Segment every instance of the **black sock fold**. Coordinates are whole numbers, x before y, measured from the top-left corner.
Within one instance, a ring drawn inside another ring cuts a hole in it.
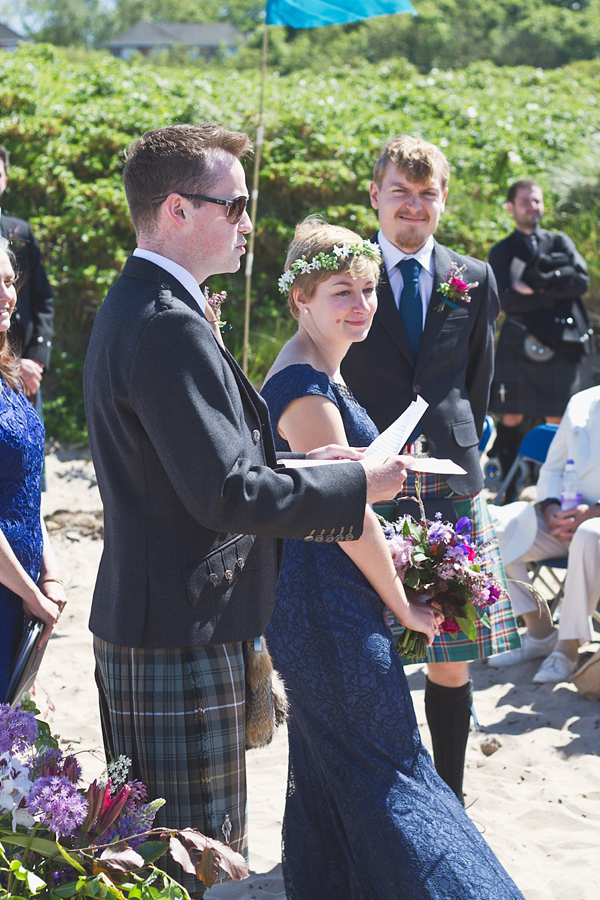
[[[434,764],[439,775],[448,785],[463,804],[463,779],[466,750],[470,723],[472,699],[472,680],[456,688],[439,685],[426,678],[425,697],[425,706],[426,716],[432,739]]]

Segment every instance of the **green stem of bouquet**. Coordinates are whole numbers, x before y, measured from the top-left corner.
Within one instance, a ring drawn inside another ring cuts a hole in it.
[[[406,628],[400,637],[396,640],[396,647],[400,655],[408,659],[417,660],[422,659],[426,656],[427,643],[426,636],[421,632]]]

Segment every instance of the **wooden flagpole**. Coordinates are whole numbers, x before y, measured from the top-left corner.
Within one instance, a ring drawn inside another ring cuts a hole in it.
[[[248,249],[246,256],[245,279],[245,308],[243,354],[242,365],[244,373],[248,374],[249,335],[251,304],[251,289],[254,254],[256,219],[258,196],[258,184],[262,150],[264,138],[264,128],[263,124],[267,61],[268,26],[265,22],[262,46],[262,67],[259,112],[259,118],[256,137],[252,188],[250,199],[250,217],[254,226],[249,236]]]

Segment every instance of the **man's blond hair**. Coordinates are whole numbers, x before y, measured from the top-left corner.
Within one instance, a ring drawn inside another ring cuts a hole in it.
[[[437,175],[441,180],[442,190],[447,189],[450,173],[449,165],[445,156],[437,146],[418,137],[402,134],[391,138],[384,146],[374,167],[373,180],[380,188],[382,183],[386,167],[390,162],[404,173],[411,182],[426,184],[432,181]]]

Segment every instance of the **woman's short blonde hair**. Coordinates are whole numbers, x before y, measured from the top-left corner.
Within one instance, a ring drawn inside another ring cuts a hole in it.
[[[309,263],[320,254],[334,255],[334,247],[362,245],[364,240],[356,233],[344,227],[330,224],[317,215],[311,215],[297,225],[294,237],[287,254],[285,265],[285,272],[289,272],[295,261],[303,259]],[[363,277],[373,277],[376,284],[379,277],[378,246],[373,244],[374,258],[357,252],[346,257],[338,256],[336,269],[326,268],[315,268],[303,274],[296,274],[287,291],[288,305],[293,316],[299,319],[299,309],[294,298],[295,291],[301,291],[306,302],[311,299],[319,285],[337,272],[348,272],[352,278]]]

